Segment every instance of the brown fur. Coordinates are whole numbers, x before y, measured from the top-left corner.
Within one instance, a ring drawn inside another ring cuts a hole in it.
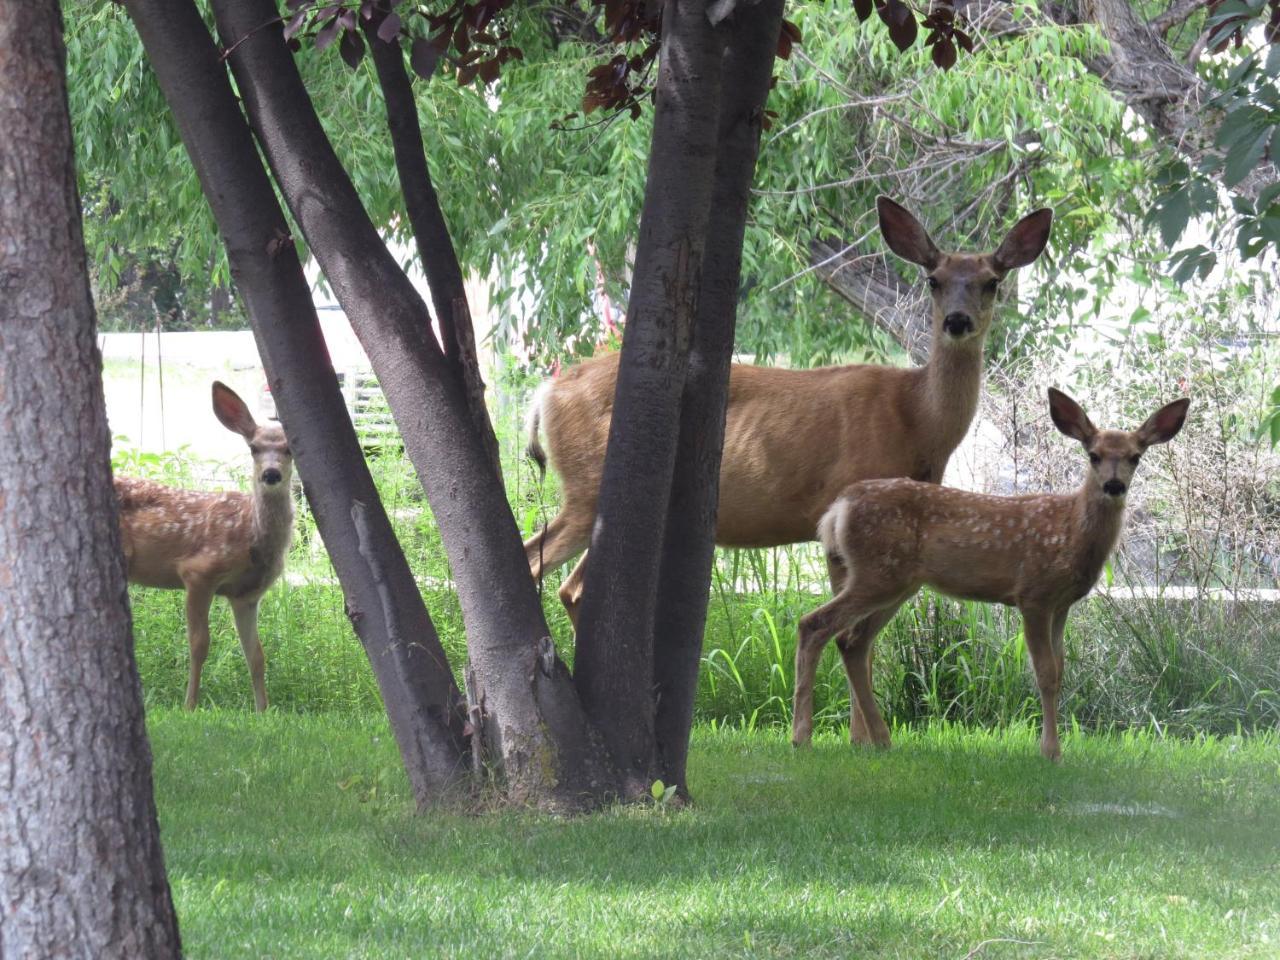
[[[114,482],[119,505],[122,544],[130,581],[144,586],[185,590],[190,669],[186,707],[193,710],[198,699],[200,676],[209,645],[208,612],[214,595],[226,596],[230,601],[252,682],[257,710],[266,710],[265,661],[257,629],[258,600],[281,574],[292,534],[293,512],[289,481],[293,459],[283,431],[278,425],[258,426],[239,397],[222,384],[214,383],[214,409],[226,427],[244,436],[254,456],[254,493],[206,493],[173,488],[147,480],[117,476]],[[270,470],[280,477],[271,484],[264,479]]]
[[[1062,637],[1069,608],[1092,589],[1121,531],[1125,496],[1140,456],[1150,444],[1168,442],[1181,428],[1189,401],[1174,401],[1136,431],[1096,431],[1075,402],[1056,391],[1049,391],[1054,421],[1061,431],[1083,442],[1092,464],[1083,485],[1075,493],[1062,495],[989,496],[903,479],[858,482],[843,492],[823,517],[819,530],[826,550],[846,572],[836,598],[801,619],[797,651],[793,743],[802,744],[811,736],[813,675],[830,633],[838,630],[856,711],[861,712],[861,726],[870,742],[887,747],[890,736],[871,694],[869,663],[875,635],[898,607],[924,585],[958,598],[1016,606],[1024,616],[1024,633],[1037,677],[1044,714],[1042,753],[1054,761],[1061,756],[1056,727],[1056,698],[1063,668]]]
[[[933,347],[927,364],[914,370],[862,364],[796,371],[738,364],[731,366],[726,428],[719,489],[717,543],[728,546],[765,547],[813,539],[819,518],[838,493],[853,480],[912,476],[939,482],[954,451],[966,433],[976,410],[982,378],[983,342],[992,322],[996,283],[1010,270],[1035,260],[1047,240],[1051,214],[1043,209],[1021,220],[995,254],[941,254],[916,220],[902,208],[882,197],[879,206],[881,228],[894,251],[926,268],[931,276]],[[610,353],[573,366],[540,390],[530,417],[530,450],[538,456],[537,427],[540,419],[552,463],[562,480],[563,505],[546,529],[524,544],[534,579],[586,548],[594,519],[620,358]],[[561,587],[561,597],[572,616],[581,597],[582,561]],[[944,331],[944,318],[959,311],[972,318],[972,329],[957,337]]]

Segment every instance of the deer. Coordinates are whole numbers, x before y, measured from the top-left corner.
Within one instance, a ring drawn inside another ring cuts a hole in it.
[[[715,541],[725,547],[768,547],[813,540],[819,518],[842,489],[855,480],[897,477],[940,483],[950,457],[966,434],[976,412],[983,375],[984,351],[1000,283],[1010,272],[1035,261],[1047,245],[1053,216],[1050,208],[1037,209],[1017,222],[993,253],[942,253],[914,215],[883,195],[876,202],[880,232],[892,252],[925,270],[929,289],[932,339],[927,363],[914,369],[862,364],[795,370],[740,364],[731,365]],[[545,434],[551,463],[562,479],[562,506],[553,520],[523,544],[534,581],[587,548],[594,521],[615,392],[619,355],[610,352],[575,365],[539,386],[527,417],[528,453],[545,473],[548,457],[538,438],[540,427]],[[585,554],[562,584],[558,594],[575,625],[586,562]],[[831,568],[833,588],[842,580],[841,571]]]
[[[201,492],[171,487],[143,479],[116,476],[114,481],[128,581],[144,586],[185,590],[186,628],[190,659],[185,709],[197,707],[202,669],[210,648],[209,613],[215,594],[228,598],[250,675],[257,712],[266,711],[265,658],[258,632],[259,600],[281,574],[293,532],[293,506],[290,484],[293,458],[285,433],[280,424],[258,424],[241,398],[230,388],[216,380],[212,386],[213,411],[223,426],[245,438],[253,460],[253,492]]]
[[[1122,530],[1126,497],[1140,459],[1148,447],[1169,442],[1183,427],[1191,400],[1182,397],[1163,406],[1134,431],[1096,429],[1078,403],[1058,389],[1048,389],[1049,413],[1057,430],[1082,444],[1090,463],[1082,485],[1071,494],[986,495],[903,478],[860,481],[849,486],[822,516],[817,530],[824,548],[845,573],[834,598],[799,620],[791,742],[798,747],[809,743],[812,734],[813,688],[817,665],[832,631],[846,638],[841,653],[872,744],[888,748],[891,737],[872,694],[870,663],[875,636],[924,584],[950,597],[1015,606],[1022,616],[1024,636],[1042,704],[1041,755],[1055,763],[1062,758],[1057,726],[1057,699],[1064,671],[1064,631],[1070,608],[1092,590]]]

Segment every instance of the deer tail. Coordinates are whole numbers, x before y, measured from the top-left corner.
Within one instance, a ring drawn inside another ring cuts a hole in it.
[[[540,441],[539,432],[542,419],[542,410],[547,394],[554,381],[547,380],[535,391],[527,414],[525,423],[528,440],[525,453],[538,464],[540,477],[545,477],[547,462],[546,453]]]

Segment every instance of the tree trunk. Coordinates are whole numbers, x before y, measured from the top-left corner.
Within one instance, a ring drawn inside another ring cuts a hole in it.
[[[213,7],[223,44],[234,50],[229,59],[254,130],[293,215],[370,358],[437,521],[457,586],[465,623],[485,746],[505,777],[508,799],[558,809],[581,809],[617,792],[617,781],[584,714],[567,670],[556,657],[511,510],[478,431],[463,386],[452,374],[431,332],[426,307],[377,234],[322,128],[284,41],[273,0],[215,0]]]
[[[116,958],[180,956],[179,933],[162,857],[139,680],[133,656],[127,590],[109,462],[109,439],[74,169],[60,12],[54,0],[0,0],[0,280],[0,918],[0,957],[74,956]]]
[[[401,190],[436,310],[445,357],[463,384],[474,424],[488,452],[495,472],[501,478],[498,444],[484,402],[484,387],[475,346],[475,337],[460,265],[430,175],[410,79],[404,64],[404,55],[398,38],[388,44],[376,36],[384,17],[377,13],[363,24],[386,107],[387,118]]]
[[[656,692],[655,730],[662,780],[687,792],[686,765],[708,601],[715,538],[718,485],[748,202],[759,146],[762,119],[781,24],[783,0],[766,0],[737,12],[720,29],[726,32],[716,165],[696,319],[682,399],[677,454],[663,542],[654,639],[654,673]]]
[[[688,350],[696,313],[715,171],[723,33],[710,25],[705,0],[670,0],[664,10],[654,127],[636,260],[612,418],[578,626],[575,679],[588,713],[598,726],[624,776],[627,793],[642,793],[657,774],[653,699],[655,610],[664,528],[671,487]]]
[[[370,659],[419,808],[452,796],[467,780],[464,724],[465,706],[432,623],[374,486],[325,348],[311,294],[287,226],[209,32],[192,4],[152,0],[130,0],[128,6],[224,237],[237,288],[245,300],[272,387],[318,527],[343,587],[347,613]]]

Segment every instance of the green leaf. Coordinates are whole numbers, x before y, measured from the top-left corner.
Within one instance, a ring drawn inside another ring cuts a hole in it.
[[[1247,138],[1237,142],[1228,152],[1223,174],[1224,184],[1229,187],[1235,186],[1255,169],[1262,157],[1271,134],[1271,130],[1264,130],[1260,135],[1256,135],[1251,140]]]
[[[653,782],[650,793],[655,801],[661,801],[665,792],[665,785],[661,779],[658,779]]]

